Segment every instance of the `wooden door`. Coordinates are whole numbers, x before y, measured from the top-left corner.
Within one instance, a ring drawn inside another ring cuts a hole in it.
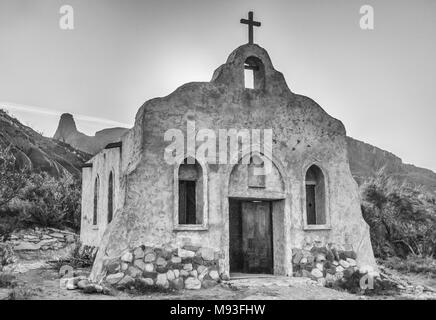
[[[272,236],[272,227],[271,206],[271,202],[243,202],[241,210],[242,212],[242,242],[243,264],[243,272],[252,273],[273,273],[273,259]]]
[[[306,204],[307,220],[307,224],[311,225],[316,224],[316,217],[315,196],[315,185],[310,184],[306,184]]]

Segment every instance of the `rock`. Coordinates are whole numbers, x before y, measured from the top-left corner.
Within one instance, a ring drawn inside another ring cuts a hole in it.
[[[350,266],[348,262],[344,260],[340,260],[339,262],[340,266],[341,266],[345,269],[346,269]]]
[[[128,252],[127,252],[123,254],[121,258],[122,261],[124,262],[131,263],[133,259],[133,257],[132,253]]]
[[[312,269],[311,274],[316,278],[322,278],[323,276],[323,275],[322,271],[317,268],[313,268],[315,269]]]
[[[332,274],[327,273],[325,278],[326,282],[326,284],[332,284],[336,281],[336,277]]]
[[[308,261],[306,257],[303,257],[300,261],[300,265],[308,264],[307,263]]]
[[[111,262],[106,266],[107,274],[114,274],[119,272],[121,267],[120,268],[120,263],[118,261],[115,261]]]
[[[355,266],[357,265],[356,260],[355,260],[351,258],[346,258],[346,260],[349,264],[349,265],[354,267]]]
[[[191,263],[187,263],[189,264],[185,264],[183,267],[184,270],[188,271],[192,271],[193,269],[193,267]]]
[[[125,275],[117,284],[118,286],[127,287],[128,287],[134,284],[135,280],[130,276],[129,275]]]
[[[164,258],[160,257],[156,260],[156,265],[161,267],[165,267],[167,265],[167,261]]]
[[[195,256],[195,252],[193,251],[183,249],[179,248],[178,251],[178,256],[183,259],[184,258],[193,258]]]
[[[61,239],[64,239],[65,235],[61,233],[57,232],[53,233],[51,233],[50,236],[53,237]]]
[[[339,265],[339,266],[336,267],[336,272],[338,272],[342,273],[345,269],[343,267]]]
[[[145,255],[144,251],[142,247],[137,247],[134,251],[133,253],[136,260],[137,259],[143,259]]]
[[[198,278],[198,274],[197,270],[194,270],[190,272],[190,275],[195,278]]]
[[[21,242],[17,245],[14,248],[15,251],[33,251],[38,250],[40,249],[40,245],[29,242],[22,241],[24,242]]]
[[[179,278],[177,279],[175,279],[170,282],[170,287],[176,290],[182,290],[184,287],[184,283],[183,279]]]
[[[204,280],[201,284],[202,288],[208,289],[209,288],[213,287],[217,285],[217,282],[212,280]]]
[[[128,275],[132,277],[132,278],[136,278],[137,277],[142,276],[143,271],[136,267],[132,266],[130,266],[126,272],[126,275]]]
[[[197,279],[192,277],[188,277],[185,281],[185,288],[189,290],[197,290],[201,288],[201,282]]]
[[[175,264],[180,264],[182,261],[183,260],[179,257],[172,257],[171,260],[172,263]]]
[[[100,285],[91,283],[83,289],[83,292],[89,294],[98,293],[102,293],[104,288]]]
[[[171,270],[170,269],[167,273],[167,277],[168,281],[171,281],[175,279],[176,278],[174,272]]]
[[[294,264],[299,264],[302,258],[303,258],[303,254],[301,250],[299,249],[293,249],[294,252],[295,250],[295,254],[293,255],[292,262]]]
[[[158,273],[156,272],[144,272],[143,274],[143,278],[150,278],[155,280],[157,277]]]
[[[343,272],[343,274],[344,278],[348,279],[351,278],[351,277],[354,273],[355,271],[353,267],[350,267],[346,269]]]
[[[145,263],[144,270],[146,272],[153,272],[154,270],[154,265],[151,263],[147,263],[146,265]]]
[[[188,245],[184,245],[186,246],[183,246],[183,249],[194,252],[194,253],[198,251],[201,248],[198,246]]]
[[[68,236],[67,234],[65,238],[67,243],[71,243],[75,242],[76,238],[74,235],[69,234]]]
[[[324,269],[324,267],[322,263],[316,263],[316,268],[320,270],[321,271],[325,270]]]
[[[317,285],[323,287],[325,287],[327,282],[325,278],[318,278],[317,281]]]
[[[301,277],[311,278],[313,277],[311,273],[311,272],[308,271],[304,269],[302,270],[301,271]]]
[[[138,259],[134,261],[134,266],[138,268],[143,271],[146,269],[146,265],[147,265],[142,259]],[[152,269],[151,271],[153,271]]]
[[[77,286],[78,288],[83,290],[84,288],[90,284],[89,280],[85,279],[84,280],[80,280],[77,284]]]
[[[147,263],[154,262],[156,259],[156,255],[153,253],[149,253],[147,254],[146,254],[144,258],[144,262]]]
[[[180,276],[183,277],[188,277],[189,276],[189,272],[185,270],[180,270]]]
[[[333,261],[333,265],[338,266],[339,264],[339,262],[337,261]]]
[[[161,273],[157,275],[156,284],[156,285],[160,287],[167,288],[169,287],[169,283],[167,278],[167,274],[165,273]]]
[[[154,280],[151,278],[142,278],[138,280],[145,286],[153,286],[154,284]]]
[[[215,250],[213,248],[203,247],[199,249],[199,253],[200,252],[202,258],[207,261],[211,261],[214,260],[215,256]]]
[[[326,260],[326,256],[323,254],[318,254],[315,259],[316,262],[324,262]]]
[[[125,275],[121,272],[118,273],[109,275],[108,275],[105,280],[110,284],[113,285],[119,282],[124,276]]]
[[[209,276],[210,276],[212,280],[217,281],[220,279],[218,271],[214,270],[212,270],[209,272]]]
[[[128,263],[123,262],[122,264],[121,262],[121,271],[126,271],[127,270],[129,266]]]
[[[69,290],[73,290],[77,289],[77,283],[75,279],[76,278],[68,278],[66,284],[66,289]]]
[[[180,274],[180,271],[176,269],[174,270],[173,270],[175,277],[175,278],[179,278]]]

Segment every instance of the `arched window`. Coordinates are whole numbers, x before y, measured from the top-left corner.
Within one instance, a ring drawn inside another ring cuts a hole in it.
[[[190,225],[203,224],[203,199],[203,173],[201,167],[196,160],[194,164],[189,164],[185,158],[185,161],[180,165],[178,173],[178,221],[179,225]]]
[[[244,64],[244,74],[245,88],[250,89],[263,89],[265,84],[265,73],[264,66],[262,62],[259,58],[251,56],[247,58]]]
[[[98,221],[98,208],[99,194],[100,184],[98,175],[95,179],[94,188],[94,198],[93,217],[93,225],[97,225]]]
[[[320,168],[316,165],[312,165],[307,171],[305,176],[306,194],[306,205],[307,225],[322,225],[326,224],[326,210],[325,206],[326,202],[325,193],[325,181],[324,176]]]
[[[107,219],[109,224],[112,221],[113,217],[113,203],[114,193],[113,195],[114,189],[113,172],[110,172],[108,183],[108,215]]]
[[[255,155],[250,158],[250,162],[248,166],[248,187],[255,188],[265,188],[265,173],[264,162],[262,158],[259,156]]]

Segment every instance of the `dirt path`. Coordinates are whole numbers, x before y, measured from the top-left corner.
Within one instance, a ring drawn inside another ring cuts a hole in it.
[[[347,299],[357,299],[357,296],[311,284],[309,279],[301,278],[274,277],[258,279],[243,279],[230,281],[209,289],[191,290],[185,290],[173,293],[156,293],[145,295],[135,295],[122,292],[117,292],[112,296],[97,294],[85,294],[78,290],[66,290],[60,288],[58,274],[54,270],[46,268],[39,268],[17,275],[19,285],[17,290],[28,295],[23,298],[29,299],[42,300],[86,300],[90,299],[95,300],[107,299],[111,300],[130,299],[134,300],[175,299],[183,300],[188,299],[199,300],[212,299],[222,300],[227,299],[250,300],[254,299],[265,300],[290,300]]]

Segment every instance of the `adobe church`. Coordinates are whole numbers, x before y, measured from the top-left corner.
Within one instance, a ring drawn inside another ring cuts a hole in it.
[[[85,244],[100,247],[91,274],[91,280],[97,282],[105,281],[116,286],[127,286],[138,278],[146,284],[177,288],[196,289],[210,286],[221,280],[244,274],[266,274],[323,278],[330,274],[340,277],[345,269],[376,265],[371,246],[368,226],[362,217],[358,187],[351,174],[348,162],[344,124],[329,115],[313,99],[291,92],[282,74],[274,68],[267,51],[253,42],[253,27],[260,26],[249,12],[249,18],[240,20],[249,27],[249,42],[233,51],[225,63],[216,69],[210,82],[195,82],[185,84],[166,97],[148,100],[137,112],[134,127],[117,142],[110,144],[83,166],[81,241]],[[189,155],[177,163],[169,164],[164,158],[169,143],[164,137],[168,129],[177,129],[187,135],[187,121],[195,122],[195,130],[208,129],[218,133],[220,129],[272,129],[272,152],[239,150],[236,163],[209,163]],[[263,175],[253,176],[253,167],[261,167],[266,160],[273,164],[271,170]]]

